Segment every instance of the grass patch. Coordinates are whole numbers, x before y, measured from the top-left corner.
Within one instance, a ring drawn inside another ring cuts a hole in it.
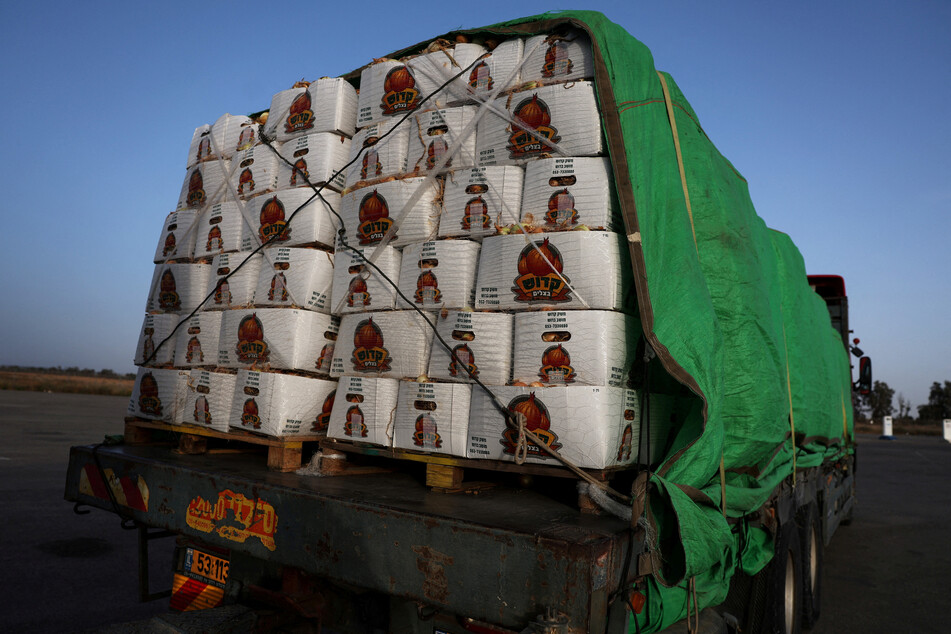
[[[7,390],[88,394],[122,396],[130,396],[135,382],[131,379],[60,375],[41,373],[0,371],[0,389]]]

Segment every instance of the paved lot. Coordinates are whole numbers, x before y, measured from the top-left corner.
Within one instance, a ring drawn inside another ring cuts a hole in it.
[[[135,532],[121,530],[117,516],[96,509],[84,516],[75,515],[63,496],[69,446],[99,442],[105,434],[121,433],[127,398],[0,391],[0,501],[6,519],[0,525],[0,560],[5,574],[0,577],[0,630],[15,632],[79,632],[166,612],[167,601],[138,604]],[[951,445],[936,437],[901,437],[891,442],[864,435],[859,440],[859,503],[851,526],[841,527],[825,555],[823,615],[814,632],[821,634],[848,632],[947,632],[951,603]],[[171,541],[153,542],[153,590],[170,586]]]

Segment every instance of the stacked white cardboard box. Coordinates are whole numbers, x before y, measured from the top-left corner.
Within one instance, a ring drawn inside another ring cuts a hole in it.
[[[413,450],[496,460],[514,460],[514,435],[496,405],[525,417],[526,426],[580,467],[603,468],[637,461],[640,404],[628,381],[640,327],[633,315],[633,287],[619,225],[610,162],[606,157],[593,87],[591,47],[584,33],[568,33],[505,40],[490,51],[478,44],[439,42],[404,60],[379,60],[362,70],[360,96],[341,79],[326,79],[276,94],[263,130],[279,152],[258,143],[262,126],[248,118],[227,116],[195,131],[178,208],[168,217],[155,255],[156,267],[136,362],[142,365],[156,345],[208,295],[200,311],[178,328],[173,352],[164,347],[142,368],[132,404],[135,414],[177,423],[223,425],[277,435],[320,432],[335,438]],[[159,414],[139,405],[157,394],[168,399]],[[555,464],[544,452],[530,445],[528,461]],[[326,188],[314,199],[303,175]],[[280,237],[255,256],[249,253],[274,235]]]

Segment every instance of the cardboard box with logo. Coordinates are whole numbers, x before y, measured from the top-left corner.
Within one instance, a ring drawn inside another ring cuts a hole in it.
[[[170,366],[174,364],[175,342],[175,337],[165,341],[172,334],[180,318],[178,314],[145,314],[135,353],[134,364],[141,366],[155,367]]]
[[[429,359],[433,334],[422,315],[413,310],[405,310],[343,315],[341,319],[340,332],[335,350],[331,374],[338,377],[342,375],[393,378],[415,378],[425,373]]]
[[[244,202],[244,213],[252,229],[245,237],[242,243],[242,250],[252,250],[270,239],[270,246],[287,246],[314,245],[326,248],[333,248],[338,222],[330,208],[340,209],[340,195],[328,189],[322,191],[320,197],[316,197],[310,188],[292,188],[283,190]]]
[[[216,366],[222,317],[222,313],[218,311],[201,311],[192,316],[179,327],[175,337],[175,365],[180,368],[211,367]]]
[[[397,299],[399,308],[408,308],[414,305],[424,309],[447,308],[455,309],[471,307],[480,248],[479,242],[465,240],[439,240],[408,245],[403,249],[399,283],[400,291],[411,303],[401,298]]]
[[[478,310],[535,310],[547,308],[621,310],[633,304],[632,285],[624,271],[629,271],[627,247],[622,248],[620,234],[606,232],[572,231],[543,234],[518,234],[487,237],[483,240],[474,307]]]
[[[238,251],[241,247],[243,239],[250,234],[250,226],[243,217],[239,205],[230,199],[209,206],[202,214],[195,231],[196,236],[195,253],[195,258],[208,258],[220,253]]]
[[[443,173],[453,169],[474,167],[477,163],[475,126],[472,122],[476,109],[473,105],[413,113],[409,121],[410,126],[407,167],[408,172],[425,173]],[[452,156],[444,159],[447,154]]]
[[[232,428],[275,437],[282,437],[311,434],[313,424],[320,415],[324,401],[338,386],[335,381],[270,372],[240,370],[237,375],[231,409],[230,424]]]
[[[429,453],[447,454],[464,457],[466,450],[469,407],[472,386],[462,384],[401,381],[399,385],[398,403],[394,420],[393,447]]]
[[[305,372],[315,372],[315,364],[325,343],[324,333],[330,329],[333,320],[332,316],[312,311],[286,308],[255,308],[224,311],[218,350],[218,365],[225,368],[267,370],[295,370]]]
[[[543,231],[561,231],[584,227],[599,231],[612,231],[621,224],[616,216],[616,207],[610,161],[604,157],[556,157],[529,162],[525,167],[525,178],[521,209],[521,220],[523,224],[539,228]]]
[[[499,227],[515,223],[519,220],[523,189],[524,169],[519,166],[490,166],[454,170],[445,176],[443,205],[439,226],[439,237],[469,237],[477,239],[496,234]]]
[[[228,179],[231,173],[231,161],[224,159],[217,159],[197,164],[187,170],[176,209],[200,209],[226,198],[228,187]]]
[[[345,376],[339,380],[327,431],[328,437],[337,439],[392,447],[394,417],[396,408],[400,381],[393,379]]]
[[[208,292],[212,271],[210,265],[201,263],[169,263],[156,265],[151,284],[151,291],[147,301],[146,312],[189,313],[201,304]]]
[[[459,311],[450,311],[444,315],[439,315],[437,321],[437,333],[452,349],[454,356],[438,341],[434,340],[428,370],[428,377],[442,380],[467,383],[472,381],[470,373],[486,385],[506,385],[511,379],[513,330],[513,315],[506,313]]]
[[[186,382],[185,400],[179,423],[204,427],[228,433],[237,376],[233,373],[219,372],[200,369],[192,369]]]
[[[249,250],[235,253],[223,253],[215,256],[212,261],[209,291],[213,293],[211,299],[202,306],[202,310],[213,310],[248,307],[252,304],[254,294],[263,257],[260,253],[252,254]]]
[[[354,135],[357,98],[356,90],[344,79],[324,77],[314,82],[301,82],[307,84],[282,91],[274,95],[271,101],[269,117],[264,127],[265,134],[282,142],[298,136],[320,132],[338,132],[350,137]]]
[[[181,418],[181,411],[184,406],[186,383],[189,372],[185,370],[149,368],[139,367],[128,409],[128,415],[173,424],[178,423]]]
[[[233,158],[229,179],[230,195],[246,200],[268,193],[276,191],[279,187],[278,182],[281,160],[278,154],[270,147],[260,145],[255,146],[236,154]]]
[[[330,252],[317,249],[282,247],[274,247],[262,250],[263,259],[254,296],[254,305],[259,306],[282,306],[307,309],[326,313],[330,313],[330,301],[334,270],[334,256]]]
[[[545,84],[556,82],[571,82],[594,78],[594,66],[590,40],[585,33],[575,30],[567,30],[563,32],[529,37],[525,43],[525,55],[526,59],[521,71],[522,82],[537,82]]]
[[[283,159],[279,164],[278,187],[282,189],[297,187],[308,187],[307,181],[316,186],[324,184],[339,191],[343,189],[345,181],[344,174],[341,170],[348,161],[351,144],[350,138],[341,134],[333,133],[315,133],[297,137],[286,142],[281,146],[280,154]]]
[[[153,259],[155,264],[178,259],[189,259],[193,257],[195,251],[198,216],[197,210],[191,209],[183,209],[171,212],[166,218]]]
[[[354,188],[387,178],[405,173],[407,169],[407,158],[409,150],[409,124],[397,125],[399,120],[391,119],[369,125],[358,131],[353,138],[347,163],[357,158],[346,170],[346,188]]]
[[[474,43],[452,43],[442,40],[438,40],[431,43],[426,52],[406,60],[407,65],[411,68],[422,97],[433,95],[426,106],[437,108],[458,104],[470,99],[469,86],[471,71],[458,75],[481,57],[486,57],[487,50],[482,46]],[[437,89],[452,78],[452,82],[437,94]]]
[[[372,246],[378,244],[393,225],[397,225],[394,236],[388,244],[397,247],[432,239],[436,236],[440,211],[437,200],[441,193],[440,183],[430,178],[415,177],[385,182],[352,191],[342,197],[341,210],[348,243],[356,247]]]
[[[396,289],[382,277],[380,271],[397,285],[399,281],[401,257],[400,251],[387,244],[379,254],[376,248],[360,248],[355,251],[338,245],[336,252],[331,305],[331,312],[339,315],[351,313],[394,309],[396,305]],[[367,264],[366,260],[372,261],[379,270]]]

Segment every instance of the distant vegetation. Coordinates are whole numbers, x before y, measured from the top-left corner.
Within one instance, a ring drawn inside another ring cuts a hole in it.
[[[897,397],[897,410],[894,405],[895,391],[883,381],[875,381],[869,394],[855,397],[854,403],[856,423],[865,422],[879,429],[885,416],[892,416],[896,432],[900,427],[912,433],[943,434],[943,420],[951,418],[951,381],[933,382],[929,391],[929,398],[926,404],[917,406],[918,414],[917,418],[912,415],[910,403],[900,392]]]
[[[130,396],[136,374],[121,374],[109,369],[100,370],[56,367],[42,368],[18,366],[0,366],[0,389],[7,390],[97,394],[104,395]]]

